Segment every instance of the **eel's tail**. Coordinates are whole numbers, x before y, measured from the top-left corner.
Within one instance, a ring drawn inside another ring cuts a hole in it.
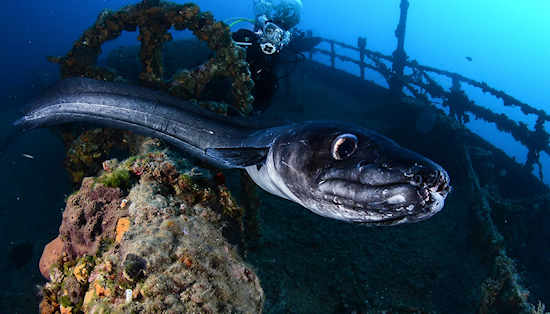
[[[198,120],[197,116],[186,114],[180,106],[191,106],[189,102],[174,99],[168,95],[144,89],[121,84],[115,84],[80,78],[62,80],[59,85],[34,102],[35,106],[22,117],[13,123],[19,132],[37,128],[46,127],[75,122],[86,122],[103,126],[129,130],[149,136],[162,139],[189,153],[195,157],[221,167],[219,161],[206,155],[204,149],[196,142],[200,134],[196,124],[188,120]]]

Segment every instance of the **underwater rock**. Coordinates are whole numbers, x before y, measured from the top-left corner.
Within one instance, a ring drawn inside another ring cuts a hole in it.
[[[115,238],[116,225],[120,218],[127,215],[127,211],[120,207],[121,199],[121,190],[117,187],[107,187],[99,181],[106,176],[97,179],[88,177],[83,180],[81,189],[67,198],[66,208],[63,214],[62,223],[59,229],[60,235],[45,247],[39,264],[42,275],[47,279],[49,278],[49,271],[52,265],[59,261],[61,257],[66,256],[71,259],[84,255],[93,255],[100,247],[102,241]]]
[[[102,239],[110,238],[111,239],[115,237],[115,229],[118,219],[126,215],[126,210],[120,208],[122,196],[120,188],[116,187],[108,187],[92,178],[85,178],[79,191],[68,198],[66,208],[63,214],[63,218],[60,230],[60,235],[64,243],[64,251],[69,256],[73,258],[77,256],[88,255],[93,255],[98,249]]]
[[[140,302],[133,302],[125,307],[130,311],[138,311],[153,312],[157,309],[163,309],[174,312],[192,313],[197,312],[235,312],[256,313],[262,311],[263,295],[259,280],[251,268],[243,263],[237,254],[203,215],[195,216],[182,215],[175,218],[165,220],[159,219],[154,223],[141,227],[137,227],[130,231],[132,240],[124,243],[128,246],[121,247],[120,252],[132,252],[126,254],[126,261],[131,255],[134,262],[138,256],[147,262],[146,271],[147,275],[139,290],[144,300]],[[131,262],[132,266],[145,264]],[[201,207],[200,211],[209,210]],[[127,267],[125,273],[129,272]]]
[[[64,127],[62,130],[62,135],[67,147],[67,156],[64,162],[66,168],[71,176],[73,183],[79,186],[84,177],[91,176],[98,172],[102,168],[110,165],[101,162],[114,153],[121,152],[126,153],[135,148],[134,145],[137,140],[142,140],[143,137],[128,131],[123,131],[115,129],[101,128],[87,130],[81,133],[78,128]]]
[[[197,168],[185,160],[173,158],[170,151],[159,151],[155,140],[147,140],[141,154],[118,163],[116,167],[96,178],[85,178],[80,190],[68,199],[60,237],[53,241],[51,246],[58,249],[60,240],[66,249],[70,248],[73,255],[63,259],[46,256],[55,262],[45,269],[50,269],[50,281],[43,287],[41,309],[43,313],[65,312],[168,313],[262,313],[264,294],[257,275],[242,259],[222,233],[229,220],[239,220],[243,213],[224,185],[219,185],[207,170]],[[128,172],[127,189],[104,186],[107,175],[122,171]],[[121,209],[121,199],[128,201]],[[123,220],[124,229],[118,225]]]
[[[131,254],[127,254],[123,264],[123,274],[125,278],[133,282],[139,279],[144,275],[144,271],[148,262],[143,258],[135,254],[129,253]]]
[[[39,263],[39,267],[40,271],[44,278],[49,280],[50,276],[49,272],[51,267],[63,256],[63,246],[64,248],[63,240],[58,236],[53,240],[46,245],[44,249]]]

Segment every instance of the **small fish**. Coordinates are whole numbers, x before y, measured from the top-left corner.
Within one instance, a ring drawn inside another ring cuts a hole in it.
[[[467,56],[464,58],[470,62],[472,61],[472,58],[468,56]]]
[[[31,159],[35,159],[35,157],[29,154],[26,154],[25,153],[21,154],[23,157]]]

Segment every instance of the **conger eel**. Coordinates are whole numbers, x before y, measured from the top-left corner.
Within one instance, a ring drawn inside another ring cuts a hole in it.
[[[181,100],[163,93],[119,83],[113,83],[81,78],[71,78],[62,81],[33,103],[35,107],[14,123],[21,130],[25,130],[80,121],[97,123],[105,126],[131,130],[167,141],[186,152],[217,167],[245,169],[255,183],[268,192],[295,202],[319,215],[348,222],[375,225],[394,225],[407,222],[415,222],[429,218],[443,208],[445,199],[450,190],[450,180],[446,171],[440,166],[427,158],[400,146],[392,140],[371,130],[341,122],[314,121],[263,128],[252,128],[193,106],[191,102]]]

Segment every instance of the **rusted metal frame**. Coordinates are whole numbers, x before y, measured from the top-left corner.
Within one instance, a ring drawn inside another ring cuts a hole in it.
[[[506,294],[510,296],[507,300],[511,306],[521,314],[533,313],[533,307],[528,301],[529,291],[521,285],[520,275],[513,260],[508,256],[505,244],[505,239],[498,229],[492,217],[492,208],[490,202],[491,196],[487,190],[481,187],[480,181],[478,176],[474,169],[468,146],[462,144],[463,156],[466,167],[466,173],[470,179],[472,192],[478,200],[471,208],[479,224],[482,233],[485,239],[485,243],[481,243],[486,247],[486,252],[492,260],[493,268],[493,274],[483,282],[481,286],[482,293],[478,313],[484,314],[492,312],[495,300],[492,296],[495,294]],[[496,282],[503,283],[498,285],[490,284]]]
[[[439,69],[428,66],[421,65],[415,62],[414,63],[408,62],[407,66],[411,67],[415,67],[422,70],[426,72],[431,72],[452,78],[455,78],[472,86],[479,88],[483,91],[503,100],[505,106],[510,106],[514,105],[520,107],[520,108],[524,114],[535,114],[542,118],[546,121],[550,121],[550,115],[542,110],[532,107],[509,95],[490,86],[484,82],[479,82],[469,78],[457,73]]]
[[[232,90],[235,100],[234,106],[242,114],[248,114],[252,109],[253,96],[251,95],[253,84],[244,51],[232,43],[229,27],[221,22],[216,22],[211,14],[207,12],[201,12],[198,6],[190,3],[182,5],[167,2],[149,1],[129,6],[115,12],[105,11],[100,14],[93,26],[86,30],[65,57],[49,57],[50,61],[60,64],[63,77],[76,76],[82,76],[104,80],[115,80],[115,74],[108,70],[97,66],[96,62],[104,42],[114,39],[121,35],[122,31],[136,31],[139,26],[139,38],[141,42],[140,57],[143,67],[140,77],[142,83],[166,90],[177,96],[187,98],[197,97],[209,80],[217,76],[226,76],[232,79]],[[189,75],[174,77],[167,82],[162,78],[161,49],[163,43],[172,39],[167,30],[173,27],[177,30],[189,29],[201,40],[206,41],[210,49],[216,52],[215,56],[202,66],[191,71],[187,71]]]
[[[509,133],[517,140],[527,147],[530,150],[535,149],[532,144],[526,143],[524,139],[533,138],[537,135],[536,131],[532,131],[523,123],[519,123],[509,118],[503,113],[499,114],[495,113],[488,109],[472,102],[466,106],[465,110],[476,116],[476,117],[495,124],[499,130]],[[542,151],[550,154],[550,148],[547,144],[546,146],[540,147]]]
[[[529,146],[521,140],[522,136],[519,134],[533,134],[534,132],[529,130],[525,125],[525,127],[518,124],[514,121],[501,114],[496,114],[489,110],[474,104],[470,104],[466,109],[477,117],[496,124],[499,129],[504,130],[509,128],[513,129],[512,134],[516,140],[527,146]],[[421,83],[416,81],[411,83],[427,90],[427,91],[432,97],[437,98],[447,97],[450,92],[445,92],[443,87],[437,83],[428,74],[423,71],[423,75],[429,82],[429,84]],[[363,62],[363,64],[359,61],[347,56],[335,55],[335,57],[343,61],[351,62],[358,65],[363,65],[364,67],[378,72],[385,77],[389,74],[388,71],[384,71],[382,67],[378,66],[374,66]],[[316,48],[313,52],[318,52],[330,56],[332,52],[322,49]],[[441,92],[436,94],[431,91],[433,87],[439,88]],[[544,147],[544,151],[550,154],[550,147]],[[445,75],[444,73],[439,73],[435,71],[430,71],[438,74]],[[402,79],[403,83],[408,80]],[[376,59],[370,59],[376,62]],[[422,66],[418,67],[424,70]],[[507,122],[498,122],[505,120]],[[462,81],[459,77],[457,80]]]
[[[313,34],[312,30],[308,30],[306,33],[306,37],[310,38],[314,35]],[[311,60],[312,60],[313,55],[313,51],[311,49],[308,53],[308,59]]]
[[[334,41],[333,43],[331,40],[330,44],[331,54],[330,52],[331,68],[334,69],[335,69],[335,57],[336,57]]]
[[[363,50],[366,56],[370,58],[377,57],[375,58],[383,59],[390,62],[393,60],[391,56],[385,55],[379,52],[373,50],[365,49],[367,48],[363,49]],[[325,42],[329,43],[331,42],[340,47],[352,50],[359,52],[361,52],[361,49],[357,47],[341,42],[335,40],[331,40],[323,38],[320,39]]]
[[[357,44],[359,50],[360,60],[360,65],[359,63],[360,71],[360,76],[363,81],[365,78],[365,66],[362,64],[364,64],[366,43],[366,38],[362,37],[358,37]]]
[[[415,79],[411,76],[397,75],[388,69],[387,67],[380,59],[391,61],[389,57],[378,53],[376,54],[370,53],[369,49],[364,49],[365,56],[375,63],[374,66],[363,61],[359,61],[347,56],[338,55],[327,50],[316,48],[313,51],[337,58],[343,61],[350,62],[357,64],[360,68],[364,67],[375,71],[379,73],[385,78],[388,84],[391,77],[400,81],[401,85],[406,88],[417,98],[421,97],[420,93],[414,89],[413,85],[424,88],[431,98],[447,98],[452,94],[430,77],[427,72],[430,72],[449,77],[455,82],[463,82],[489,92],[494,95],[496,93],[504,93],[488,87],[486,83],[480,83],[455,73],[426,66],[420,65],[415,61],[405,63],[408,67],[421,71],[422,77],[428,82],[426,83]],[[525,107],[523,112],[533,113],[538,115],[538,127],[536,131],[529,130],[525,124],[518,123],[502,114],[497,114],[472,102],[465,104],[464,111],[472,114],[476,117],[495,124],[499,130],[509,133],[517,140],[528,148],[529,155],[525,165],[530,170],[535,162],[540,167],[539,151],[543,151],[550,154],[550,146],[540,143],[547,143],[549,135],[543,128],[543,122],[547,120],[548,115],[542,111],[535,109],[531,110],[529,106]],[[339,46],[356,51],[361,51],[361,49],[335,41],[328,41]],[[539,177],[542,181],[542,172],[539,170]],[[506,95],[512,99],[517,103],[520,102],[510,96]],[[539,111],[544,114],[539,115]]]
[[[447,96],[448,94],[449,93],[445,91],[445,88],[438,83],[424,71],[422,71],[422,74],[424,78],[428,81],[429,90],[428,91],[432,97],[437,98],[443,98]]]
[[[495,124],[499,130],[510,134],[521,143],[529,149],[528,157],[524,165],[528,170],[532,171],[533,164],[537,164],[539,168],[539,177],[541,181],[543,180],[542,167],[539,156],[539,152],[543,151],[550,154],[550,146],[540,144],[547,143],[549,135],[545,131],[543,127],[543,121],[540,117],[534,132],[530,130],[525,124],[516,122],[503,114],[497,114],[481,106],[476,105],[472,100],[464,104],[464,113],[468,112],[472,114],[476,117]],[[423,72],[424,77],[432,82],[426,84],[416,81],[412,82],[412,84],[425,88],[432,98],[434,96],[431,92],[430,84],[435,84],[438,88],[442,89],[443,95],[439,95],[445,97],[449,97],[452,92],[447,92],[429,76]],[[460,89],[460,80],[456,78],[453,79],[454,88]],[[407,81],[407,76],[402,79]]]
[[[359,66],[361,66],[381,73],[382,74],[377,67],[367,63],[356,60],[350,57],[336,54],[334,54],[334,58],[340,59],[340,60],[353,63]],[[332,56],[332,55],[331,51],[326,50],[318,48],[313,49],[313,52],[316,52],[330,56]]]
[[[391,77],[391,72],[386,65],[381,62],[375,58],[368,58],[376,64],[375,66],[368,63],[355,60],[353,58],[346,56],[334,54],[334,58],[338,58],[338,59],[356,64],[361,67],[370,69],[375,71],[381,74],[384,78],[388,84]],[[316,48],[311,51],[324,54],[332,57],[332,53],[330,51],[318,48]]]
[[[550,115],[542,110],[532,107],[509,95],[490,86],[484,82],[479,82],[454,72],[443,70],[428,66],[422,65],[415,61],[406,61],[405,64],[406,67],[414,68],[426,72],[430,72],[449,77],[450,78],[455,78],[472,86],[479,88],[484,92],[487,92],[494,96],[503,100],[505,106],[510,106],[514,105],[519,107],[526,114],[535,114],[540,117],[541,117],[546,121],[550,121]],[[393,57],[368,49],[362,50],[369,59],[373,59],[374,57],[388,61],[393,61]],[[350,49],[361,53],[361,49],[338,41],[323,39],[323,41],[330,42],[347,49]]]
[[[407,55],[404,49],[404,43],[406,31],[406,25],[407,15],[409,4],[408,0],[401,0],[400,7],[400,15],[398,24],[395,31],[395,35],[397,39],[397,46],[395,50],[392,55],[393,58],[392,63],[392,72],[394,76],[390,81],[390,90],[394,95],[398,95],[402,93],[403,83],[401,79],[404,73],[404,69],[406,65]]]

